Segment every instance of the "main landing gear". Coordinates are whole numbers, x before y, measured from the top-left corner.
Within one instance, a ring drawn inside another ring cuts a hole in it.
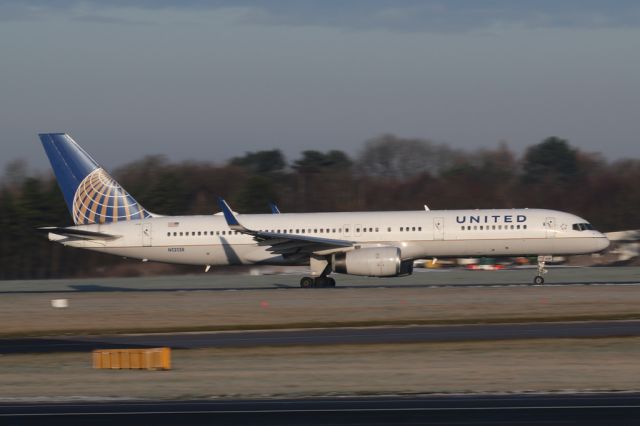
[[[334,288],[336,285],[336,280],[328,276],[332,271],[328,258],[324,257],[316,257],[312,256],[310,259],[310,267],[312,274],[317,276],[315,277],[303,277],[300,281],[300,286],[303,288]]]
[[[303,277],[300,281],[300,286],[303,288],[333,288],[336,286],[336,282],[334,278],[323,276],[314,278],[310,277]]]
[[[548,272],[545,268],[545,265],[546,261],[551,259],[551,256],[538,256],[537,263],[537,274],[533,281],[535,285],[540,285],[544,284],[545,281],[542,275],[547,273]]]

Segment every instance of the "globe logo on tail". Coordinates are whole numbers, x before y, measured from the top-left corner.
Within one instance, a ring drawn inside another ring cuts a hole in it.
[[[76,224],[108,223],[141,219],[152,216],[103,169],[97,168],[84,178],[76,190],[73,202],[73,219]]]

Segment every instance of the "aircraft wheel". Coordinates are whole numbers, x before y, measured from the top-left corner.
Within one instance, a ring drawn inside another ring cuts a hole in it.
[[[324,288],[329,286],[329,281],[327,277],[323,277],[321,276],[314,279],[314,287],[317,288]]]
[[[309,288],[314,287],[314,283],[315,284],[313,279],[309,277],[304,277],[300,280],[300,284],[301,288]]]
[[[328,281],[327,286],[333,288],[337,287],[336,286],[336,282],[334,278],[329,277],[327,280]]]
[[[536,276],[534,279],[534,284],[539,285],[545,284],[544,283],[545,279],[541,276]]]

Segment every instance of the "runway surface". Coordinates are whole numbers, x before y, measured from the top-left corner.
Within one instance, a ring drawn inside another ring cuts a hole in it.
[[[295,400],[173,401],[39,404],[0,404],[0,424],[36,425],[57,423],[70,425],[141,424],[166,425],[170,424],[207,425],[406,425],[438,424],[443,425],[605,425],[640,425],[640,394],[630,393],[609,394],[515,395],[490,396],[482,395],[405,397],[299,399]]]
[[[207,291],[276,290],[300,290],[299,279],[309,272],[304,269],[294,269],[292,274],[266,275],[231,275],[213,274],[128,278],[97,278],[19,281],[0,281],[0,294],[62,294],[108,292],[184,292]],[[536,270],[528,267],[516,269],[493,271],[471,271],[456,269],[430,270],[416,269],[411,276],[395,278],[375,278],[335,274],[338,288],[332,290],[349,289],[394,288],[489,287],[530,286]],[[545,276],[546,286],[570,286],[593,285],[601,286],[632,285],[640,285],[640,268],[634,267],[549,267],[549,273]],[[319,289],[309,289],[303,291],[316,291]]]
[[[167,346],[177,349],[310,345],[375,344],[471,341],[553,338],[592,338],[640,336],[640,321],[598,321],[590,322],[458,325],[317,329],[240,332],[219,332],[93,336],[85,336],[38,338],[0,339],[0,354],[87,351],[100,348],[151,347]]]

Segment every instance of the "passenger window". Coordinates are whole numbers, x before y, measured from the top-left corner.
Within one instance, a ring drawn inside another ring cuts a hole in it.
[[[173,235],[174,237],[177,236],[177,232],[173,232]]]
[[[412,227],[412,231],[415,231],[417,229],[414,227]]]
[[[514,229],[514,225],[512,225],[510,226],[512,230]]]
[[[359,233],[360,232],[360,228],[356,228],[356,233]]]
[[[521,226],[519,225],[518,224],[516,228],[519,229],[520,229]]]
[[[471,226],[469,224],[467,227],[467,230],[471,230]]]
[[[169,232],[167,232],[167,236],[169,236],[170,238],[171,234],[170,232]]]
[[[480,229],[481,230],[483,230],[483,226],[481,224]]]
[[[465,226],[461,226],[461,230],[464,231],[465,230]]]
[[[392,230],[392,228],[390,227],[388,227],[388,232],[391,232]]]
[[[422,231],[422,227],[418,227],[418,231]]]
[[[403,227],[400,227],[400,231],[402,232],[403,231]]]
[[[180,236],[183,236],[183,232],[180,232]]]
[[[527,229],[527,225],[525,225],[527,224],[523,225],[523,229]]]

